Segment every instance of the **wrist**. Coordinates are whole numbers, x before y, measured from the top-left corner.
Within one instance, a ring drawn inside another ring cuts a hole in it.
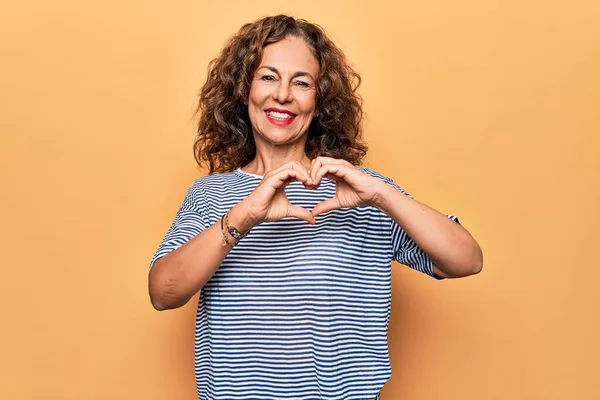
[[[244,234],[251,230],[255,226],[259,224],[251,218],[249,213],[245,209],[242,203],[238,203],[228,211],[228,217],[229,225],[235,227],[239,231]]]
[[[381,188],[378,192],[376,204],[371,204],[385,214],[393,218],[394,219],[393,215],[401,210],[404,210],[408,205],[414,201],[411,197],[399,190],[391,184],[381,181]]]
[[[386,206],[386,203],[389,196],[389,191],[391,186],[385,182],[378,179],[376,179],[376,185],[375,194],[370,204],[372,206],[378,209],[383,212]]]

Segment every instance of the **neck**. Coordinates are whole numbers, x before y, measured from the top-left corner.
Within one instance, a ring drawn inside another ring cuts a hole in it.
[[[265,146],[258,143],[257,142],[256,155],[252,161],[242,168],[243,171],[261,176],[280,167],[285,164],[292,161],[297,161],[306,168],[310,169],[311,161],[304,151],[304,143],[302,142],[297,145],[283,149],[276,146]]]

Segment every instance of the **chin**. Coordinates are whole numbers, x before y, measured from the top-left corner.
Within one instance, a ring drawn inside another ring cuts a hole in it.
[[[299,141],[304,135],[293,132],[287,132],[284,130],[270,127],[270,129],[266,130],[262,130],[258,137],[265,141],[274,145],[281,145],[290,144]]]
[[[270,136],[265,136],[265,139],[270,143],[274,145],[283,145],[290,144],[294,143],[298,141],[298,137],[292,137],[280,135],[275,136],[269,135]]]

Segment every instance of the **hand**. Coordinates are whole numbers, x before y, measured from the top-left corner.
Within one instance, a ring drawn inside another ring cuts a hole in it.
[[[372,205],[376,204],[378,195],[381,189],[381,181],[361,171],[349,162],[343,160],[326,157],[318,157],[312,161],[310,176],[312,178],[307,187],[318,187],[321,181],[324,176],[336,181],[336,192],[333,198],[323,201],[316,205],[312,212],[313,217],[334,209],[349,207],[355,207],[367,204]]]
[[[286,217],[296,217],[304,220],[312,224],[315,224],[315,218],[311,212],[303,208],[290,203],[285,193],[285,187],[290,183],[294,181],[301,181],[307,188],[313,185],[307,170],[299,163],[294,161],[284,164],[279,168],[270,172],[265,175],[259,185],[249,194],[247,198],[234,207],[233,214],[241,208],[245,216],[245,222],[240,226],[245,230],[249,230],[254,226],[263,222],[277,221]]]

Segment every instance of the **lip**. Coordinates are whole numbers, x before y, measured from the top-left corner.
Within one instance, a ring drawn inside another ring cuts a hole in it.
[[[298,115],[288,110],[276,108],[269,108],[264,111],[266,112],[270,111],[275,112],[284,113],[290,115],[294,117]]]
[[[268,120],[273,124],[283,126],[291,124],[291,123],[296,120],[297,114],[293,113],[290,111],[283,109],[274,108],[270,108],[265,110],[265,115]],[[272,118],[266,113],[270,111],[273,112],[283,113],[292,116],[292,118],[284,120],[280,120]]]

